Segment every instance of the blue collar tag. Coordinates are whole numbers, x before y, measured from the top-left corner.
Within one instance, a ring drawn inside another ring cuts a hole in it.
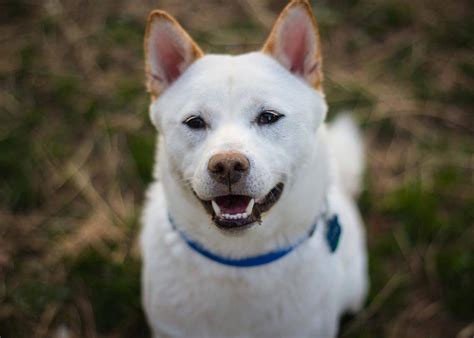
[[[335,215],[333,217],[326,221],[326,239],[328,243],[331,252],[334,253],[337,249],[339,242],[340,237],[342,230],[341,226],[339,222],[338,217],[339,216]]]
[[[178,233],[183,240],[188,246],[190,248],[203,256],[215,262],[225,265],[240,268],[256,267],[271,263],[287,255],[309,239],[314,233],[318,224],[318,220],[313,224],[307,234],[292,245],[263,254],[244,258],[230,258],[221,256],[208,250],[202,245],[192,240],[183,232],[176,227],[174,221],[170,215],[168,215],[169,220],[173,229]],[[336,214],[330,219],[326,221],[326,237],[331,253],[336,251],[341,233],[341,227]]]

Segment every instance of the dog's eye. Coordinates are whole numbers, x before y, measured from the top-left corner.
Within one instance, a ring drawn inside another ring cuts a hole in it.
[[[199,116],[194,116],[194,115],[187,118],[183,121],[183,124],[187,125],[189,128],[194,129],[203,129],[207,126],[205,121]]]
[[[265,125],[274,123],[278,121],[278,120],[285,115],[283,115],[271,110],[265,110],[259,114],[256,120],[257,124],[261,125]]]

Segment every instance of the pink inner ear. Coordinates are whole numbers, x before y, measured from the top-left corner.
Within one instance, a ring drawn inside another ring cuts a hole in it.
[[[168,83],[172,83],[174,81],[180,76],[182,71],[181,67],[185,60],[183,47],[179,45],[179,41],[176,41],[174,34],[165,28],[154,32],[153,41],[154,60],[151,61],[153,65],[154,75],[164,75],[165,79]]]
[[[281,38],[283,51],[289,62],[288,68],[291,72],[303,75],[305,71],[305,61],[310,51],[310,41],[309,32],[311,28],[310,24],[305,16],[300,14],[301,15],[294,15],[286,24],[281,33]]]

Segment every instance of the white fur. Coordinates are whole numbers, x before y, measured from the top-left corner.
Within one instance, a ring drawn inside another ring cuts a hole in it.
[[[368,287],[364,230],[357,208],[347,192],[334,177],[337,164],[330,155],[331,142],[353,142],[348,133],[336,133],[329,137],[324,121],[327,109],[323,95],[289,72],[272,58],[261,53],[251,53],[239,56],[208,55],[198,60],[151,105],[151,119],[160,131],[155,179],[148,192],[142,221],[144,226],[141,238],[143,257],[143,302],[154,336],[193,337],[333,337],[337,335],[339,318],[345,311],[358,311],[363,304]],[[284,181],[285,187],[280,200],[263,217],[263,223],[231,237],[217,228],[192,191],[202,198],[211,198],[216,189],[206,170],[209,157],[224,149],[236,150],[246,155],[252,165],[248,178],[237,190],[262,198],[277,182]],[[324,236],[324,224],[319,224],[314,235],[292,253],[271,264],[250,268],[235,268],[221,265],[203,257],[189,248],[171,227],[168,220],[168,212],[182,231],[211,251],[227,257],[246,257],[267,252],[292,243],[306,234],[312,223],[321,213],[327,199],[331,211],[338,213],[342,228],[342,235],[338,249],[334,254],[330,252]],[[260,127],[252,122],[262,108],[275,110],[286,115],[274,125]],[[187,116],[199,112],[209,124],[208,130],[191,130],[180,122]],[[347,154],[346,158],[362,163],[361,154]]]
[[[350,115],[348,113],[339,115],[329,127],[330,132],[329,134],[332,153],[337,163],[337,178],[340,184],[350,195],[355,196],[360,192],[365,159],[364,152],[364,148],[361,136],[359,131]]]

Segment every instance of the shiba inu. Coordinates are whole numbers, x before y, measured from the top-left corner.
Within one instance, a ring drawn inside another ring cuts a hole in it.
[[[236,56],[224,55],[206,55],[173,18],[163,11],[153,11],[149,17],[145,40],[146,80],[151,97],[150,116],[159,133],[154,181],[148,191],[142,221],[141,245],[143,256],[143,304],[154,337],[336,337],[341,314],[358,311],[363,306],[368,286],[365,234],[360,216],[353,199],[359,189],[364,160],[362,143],[353,121],[346,116],[327,126],[325,122],[327,108],[322,85],[322,56],[317,25],[308,0],[293,0],[283,10],[261,51]]]

